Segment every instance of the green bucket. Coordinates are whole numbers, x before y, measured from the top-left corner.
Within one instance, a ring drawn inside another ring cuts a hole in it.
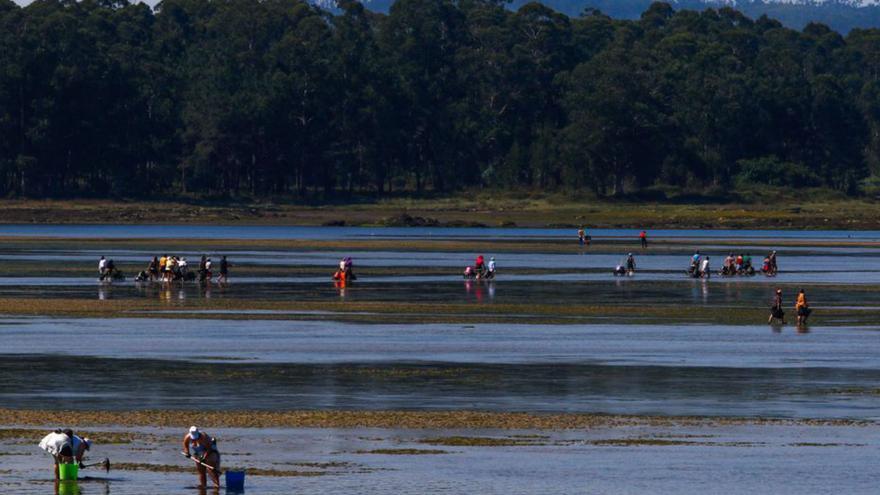
[[[78,465],[74,463],[60,463],[59,466],[59,477],[61,481],[74,481],[78,479]]]

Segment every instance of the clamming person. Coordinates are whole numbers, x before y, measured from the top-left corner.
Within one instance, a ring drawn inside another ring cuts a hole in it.
[[[335,282],[343,286],[347,281],[347,273],[344,268],[344,264],[340,261],[340,265],[332,277]]]
[[[722,269],[722,275],[735,275],[735,258],[733,253],[729,253],[729,255],[724,259]]]
[[[710,278],[710,257],[706,256],[702,261],[700,265],[700,277],[705,278]]]
[[[107,265],[107,261],[104,256],[101,256],[99,260],[98,266],[99,272],[99,277],[102,281],[105,277],[105,276]]]
[[[775,318],[781,320],[782,324],[785,324],[784,312],[783,308],[782,295],[782,290],[778,288],[776,290],[771,308],[770,315],[768,319],[768,324],[772,324]]]
[[[690,275],[694,277],[694,278],[699,277],[700,273],[699,273],[701,258],[700,252],[697,250],[692,256],[689,269],[688,271]]]
[[[494,278],[496,270],[496,265],[495,258],[491,257],[488,264],[487,278]]]
[[[166,258],[165,273],[165,281],[170,282],[174,280],[177,267],[177,262],[176,257],[172,256]]]
[[[200,283],[205,281],[207,277],[207,266],[206,268],[207,260],[206,255],[202,255],[200,261],[198,271],[198,279]]]
[[[582,226],[577,232],[578,237],[580,246],[582,247],[585,245],[586,239],[586,235],[585,230]]]
[[[149,264],[147,269],[149,276],[150,280],[153,281],[158,280],[159,276],[159,260],[155,255]]]
[[[224,254],[221,258],[219,266],[219,272],[218,283],[224,283],[228,281],[228,269],[230,264]]]
[[[202,464],[196,463],[199,479],[200,487],[206,487],[206,474],[208,470],[203,464],[210,466],[210,470],[213,483],[218,488],[220,484],[220,454],[216,446],[216,440],[200,430],[195,426],[191,426],[188,432],[183,439],[183,452],[186,457],[190,458],[202,463]]]
[[[777,253],[775,249],[768,255],[769,263],[770,274],[776,275],[778,271],[777,258]]]
[[[642,230],[639,235],[641,247],[643,248],[647,248],[648,246],[647,235],[646,231]]]
[[[92,442],[87,438],[82,438],[74,434],[71,429],[57,429],[44,437],[39,443],[39,447],[54,457],[54,473],[56,482],[60,479],[59,470],[59,464],[76,462],[81,465],[85,452],[90,449]]]
[[[478,255],[475,261],[474,270],[476,273],[477,278],[482,278],[485,274],[485,269],[486,271],[484,256],[482,255]]]
[[[770,260],[769,256],[766,256],[763,260],[761,270],[764,274],[769,276],[771,271],[771,267]]]
[[[356,280],[357,277],[353,274],[353,257],[348,256],[343,259],[343,270],[345,271],[347,280],[351,281]]]
[[[795,306],[797,317],[797,325],[802,326],[806,324],[806,321],[811,312],[805,296],[805,292],[804,289],[800,289],[797,298]]]
[[[626,271],[627,275],[633,275],[635,271],[636,264],[632,253],[628,253],[625,263],[626,265]]]

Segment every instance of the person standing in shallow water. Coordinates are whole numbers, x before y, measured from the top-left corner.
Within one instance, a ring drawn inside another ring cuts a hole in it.
[[[785,322],[782,298],[782,289],[777,289],[774,296],[773,302],[771,306],[771,311],[770,315],[768,319],[768,324],[772,324],[775,318],[781,321],[784,326]]]
[[[219,272],[218,283],[226,283],[228,280],[228,269],[230,265],[227,260],[225,255],[221,257],[219,265]]]
[[[201,464],[196,464],[199,479],[200,487],[205,487],[207,483],[206,476],[208,471],[210,471],[212,480],[216,487],[220,487],[220,454],[216,447],[216,440],[200,430],[197,426],[192,426],[187,434],[183,437],[183,452],[185,456],[211,466],[212,470]]]
[[[643,249],[648,247],[647,236],[647,234],[645,230],[641,231],[639,235],[641,247]]]
[[[198,271],[198,282],[205,282],[207,275],[207,259],[206,255],[202,255],[200,261]]]
[[[797,317],[797,326],[804,326],[811,311],[807,302],[805,295],[805,291],[802,289],[800,289],[797,298],[795,306]]]

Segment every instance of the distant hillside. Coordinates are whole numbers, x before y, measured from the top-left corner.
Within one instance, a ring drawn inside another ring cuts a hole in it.
[[[756,18],[765,15],[778,20],[788,27],[801,29],[812,21],[822,23],[840,32],[846,33],[855,28],[871,28],[880,27],[880,6],[867,1],[858,2],[849,2],[838,0],[823,1],[777,0],[727,2],[710,0],[681,0],[669,2],[677,10],[700,10],[727,6],[735,8],[749,17]],[[544,4],[568,15],[578,15],[588,8],[595,8],[614,18],[629,19],[636,19],[653,3],[649,0],[543,0]],[[515,0],[511,6],[517,7],[528,2],[524,0]]]
[[[788,27],[801,29],[812,21],[825,24],[837,31],[845,34],[855,28],[880,28],[880,4],[875,0],[754,0],[738,1],[710,0],[680,0],[669,2],[677,10],[703,10],[708,8],[733,7],[750,17],[755,18],[765,15],[778,20]],[[540,2],[568,16],[578,16],[586,9],[597,9],[613,18],[622,19],[637,19],[651,4],[653,0],[544,0]],[[379,12],[387,12],[394,0],[364,0],[365,5],[371,10]],[[509,7],[516,9],[530,1],[528,0],[513,0]],[[321,0],[325,7],[334,4],[333,0]]]
[[[756,19],[763,15],[773,18],[792,28],[801,29],[812,21],[825,24],[833,29],[844,34],[856,28],[880,28],[880,0],[681,0],[667,0],[677,10],[703,10],[708,8],[733,7],[748,16]],[[654,0],[540,0],[540,2],[560,12],[570,16],[578,16],[586,9],[596,9],[615,19],[638,19]],[[371,11],[387,13],[395,0],[361,0]],[[329,10],[336,10],[337,0],[310,0],[315,4]],[[508,7],[515,10],[532,0],[512,0]],[[139,0],[154,8],[160,0]],[[27,5],[34,0],[14,0],[21,5]],[[129,0],[137,4],[138,0]]]

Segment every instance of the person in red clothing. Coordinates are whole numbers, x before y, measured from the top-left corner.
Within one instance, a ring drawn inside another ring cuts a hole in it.
[[[642,249],[643,248],[647,248],[648,247],[646,230],[645,232],[643,229],[639,235],[640,240]]]
[[[483,255],[478,255],[475,262],[474,269],[476,271],[477,277],[481,278],[484,274],[486,270],[485,263]]]

